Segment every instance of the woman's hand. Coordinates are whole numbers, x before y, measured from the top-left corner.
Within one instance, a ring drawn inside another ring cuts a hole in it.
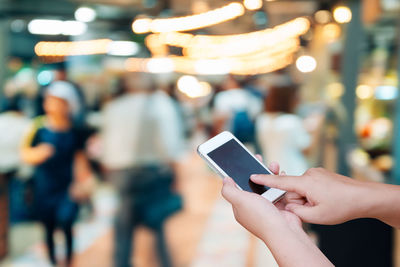
[[[363,182],[328,171],[322,168],[312,168],[307,171],[301,176],[283,176],[261,175],[254,175],[250,178],[255,183],[281,189],[288,192],[286,197],[282,202],[282,208],[295,214],[303,221],[312,223],[323,224],[336,224],[358,218],[375,218],[395,227],[400,227],[400,209],[398,205],[392,205],[400,201],[400,187],[395,185],[390,185],[371,182]]]
[[[225,178],[222,193],[225,199],[231,203],[236,220],[245,228],[265,242],[269,248],[280,266],[331,266],[331,264],[310,239],[302,228],[301,221],[298,216],[290,211],[284,209],[286,205],[285,202],[289,200],[286,198],[278,202],[276,206],[261,196],[257,194],[240,190],[231,178]],[[275,173],[279,173],[279,165],[275,164],[271,164],[268,168]],[[297,198],[296,193],[293,197]]]
[[[239,190],[231,178],[224,178],[224,185],[222,190],[222,194],[226,200],[227,200],[232,204],[234,213],[236,219],[241,225],[260,238],[264,235],[263,230],[265,230],[265,224],[260,223],[255,225],[253,222],[259,220],[264,217],[267,217],[266,220],[270,221],[272,219],[268,217],[274,214],[278,216],[285,221],[290,228],[296,231],[303,231],[301,225],[301,221],[297,215],[289,211],[285,210],[285,208],[288,198],[294,198],[297,202],[298,195],[294,193],[290,193],[274,205],[263,197],[257,194]],[[279,165],[273,162],[269,165],[269,169],[275,174],[279,174]],[[256,155],[260,161],[262,160],[261,156]],[[261,228],[258,227],[259,224]]]
[[[366,197],[362,195],[360,190],[364,186],[360,182],[350,178],[333,173],[321,168],[312,168],[307,171],[301,176],[270,177],[267,175],[252,175],[251,180],[256,183],[292,192],[293,198],[287,197],[284,201],[284,208],[300,217],[303,221],[312,223],[325,224],[334,224],[341,223],[348,220],[361,217],[362,211],[362,207],[358,207],[357,202]]]

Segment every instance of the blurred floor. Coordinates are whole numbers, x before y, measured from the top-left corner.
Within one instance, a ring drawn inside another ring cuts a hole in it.
[[[221,180],[211,172],[197,155],[193,154],[188,156],[180,165],[178,176],[178,186],[185,200],[184,210],[170,219],[167,224],[167,237],[175,267],[179,267],[194,266],[192,267],[215,266],[244,267],[277,266],[263,244],[252,237],[234,220],[230,205],[221,198],[220,194]],[[75,246],[76,252],[74,267],[85,267],[89,266],[104,267],[112,267],[112,217],[116,204],[116,198],[111,188],[102,185],[94,198],[95,215],[91,218],[78,223],[75,228],[76,242]],[[12,252],[9,260],[0,265],[7,267],[15,267],[48,266],[45,248],[40,227],[36,224],[26,224],[13,227],[11,234]],[[141,227],[137,233],[135,243],[134,262],[136,267],[149,267],[158,266],[156,257],[152,249],[154,240],[150,231]],[[63,258],[62,236],[56,236],[58,257]]]

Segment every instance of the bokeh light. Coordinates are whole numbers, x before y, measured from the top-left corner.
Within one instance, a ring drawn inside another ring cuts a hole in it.
[[[244,0],[243,3],[246,8],[246,9],[251,10],[256,10],[261,8],[263,3],[262,0]]]
[[[198,29],[221,23],[222,22],[234,19],[244,14],[245,10],[242,4],[235,2],[222,7],[202,13],[194,15],[187,16],[162,19],[156,19],[152,20],[147,18],[141,18],[134,21],[132,25],[132,30],[136,33],[145,33],[150,31],[157,33],[163,32],[186,31]]]
[[[315,21],[321,24],[325,24],[330,22],[331,20],[331,13],[327,10],[318,10],[314,15],[314,17]]]
[[[356,90],[356,94],[359,99],[367,99],[371,98],[374,94],[374,90],[371,86],[362,84],[358,86],[357,86]]]
[[[30,21],[28,25],[28,29],[31,34],[46,35],[74,35],[72,36],[80,35],[86,32],[87,26],[85,23],[77,21],[65,21],[57,20],[39,19],[35,19]]]
[[[138,34],[146,33],[150,31],[150,28],[152,20],[148,18],[142,18],[135,20],[132,24],[132,28],[133,32],[137,33]]]
[[[339,23],[346,23],[350,22],[352,18],[352,14],[350,9],[348,7],[344,6],[340,6],[336,8],[335,7],[333,14],[335,21],[337,21]]]
[[[390,85],[382,85],[375,88],[375,98],[381,100],[392,100],[397,98],[398,94],[398,90],[396,86]]]
[[[308,73],[313,71],[316,69],[317,63],[315,59],[311,56],[307,56],[303,55],[305,56],[300,56],[296,61],[296,66],[299,71],[304,73]]]
[[[96,11],[93,9],[89,7],[81,7],[76,10],[74,15],[76,20],[82,22],[91,22],[95,20],[96,16]]]
[[[49,84],[53,81],[54,76],[53,72],[49,70],[44,70],[40,72],[39,72],[37,76],[37,80],[38,82],[41,86],[45,86]]]
[[[323,28],[323,35],[326,40],[330,41],[334,41],[338,39],[340,37],[341,33],[341,28],[338,24],[334,23],[328,23],[330,24],[326,24]]]
[[[174,61],[169,58],[151,58],[147,63],[147,68],[149,72],[154,73],[169,73],[174,71]]]
[[[130,41],[114,41],[109,44],[108,49],[108,53],[109,55],[120,56],[131,56],[136,54],[140,51],[140,47],[138,43]]]
[[[342,83],[336,82],[335,83],[331,83],[327,85],[327,93],[330,98],[335,99],[339,98],[343,95],[344,91],[344,87]]]

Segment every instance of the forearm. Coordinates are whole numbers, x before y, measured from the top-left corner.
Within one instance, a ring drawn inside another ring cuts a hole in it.
[[[363,203],[364,203],[363,211],[365,215],[361,217],[375,218],[380,220],[387,224],[400,229],[400,186],[376,183],[366,183],[364,187],[365,194]]]
[[[318,266],[318,267],[325,266],[334,266],[312,241],[304,231],[300,227],[298,230],[294,229],[289,230],[287,225],[282,225],[282,229],[275,229],[266,234],[263,238],[264,243],[266,244],[275,258],[279,266],[283,267],[300,266],[305,266],[309,267]]]
[[[74,168],[74,172],[75,176],[78,181],[83,181],[91,177],[92,175],[92,170],[89,162],[86,156],[83,152],[77,152],[75,156]]]
[[[42,163],[45,160],[38,156],[38,154],[35,148],[33,147],[26,147],[28,148],[23,148],[21,151],[21,158],[23,162],[32,165],[38,165]]]

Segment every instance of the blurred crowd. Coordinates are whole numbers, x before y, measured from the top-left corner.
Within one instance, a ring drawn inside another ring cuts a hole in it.
[[[200,132],[205,139],[225,130],[229,130],[253,151],[262,155],[268,161],[278,161],[285,172],[291,175],[301,175],[310,165],[319,164],[314,158],[320,159],[315,143],[321,141],[321,131],[327,109],[323,104],[311,107],[302,102],[298,86],[287,73],[281,72],[265,77],[244,77],[227,76],[221,81],[212,85],[214,91],[202,105],[190,105],[178,95],[174,84],[168,85],[160,84],[151,73],[126,73],[122,75],[108,93],[97,98],[96,103],[89,105],[83,88],[68,77],[65,67],[56,66],[53,70],[53,81],[35,91],[25,86],[20,86],[15,77],[7,83],[0,105],[0,172],[9,182],[10,214],[12,223],[28,220],[38,220],[44,228],[49,260],[54,266],[61,260],[56,257],[54,245],[54,231],[60,228],[65,235],[66,265],[70,266],[73,260],[73,225],[79,218],[79,208],[84,206],[90,209],[91,196],[99,183],[110,183],[117,193],[119,202],[114,225],[114,266],[119,267],[131,266],[132,238],[137,227],[142,224],[152,230],[156,238],[156,250],[161,266],[173,266],[165,239],[164,224],[169,217],[183,208],[183,200],[175,184],[176,165],[189,153],[194,153],[189,141]]]

